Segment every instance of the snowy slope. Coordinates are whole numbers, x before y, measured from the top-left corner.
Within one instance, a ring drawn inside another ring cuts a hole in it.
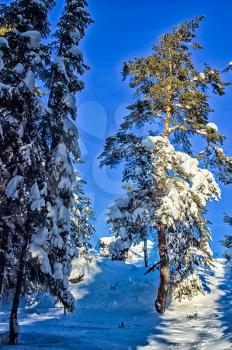
[[[132,350],[179,349],[183,350],[194,349],[210,349],[223,350],[232,348],[232,318],[231,314],[232,302],[232,285],[231,281],[232,271],[220,260],[215,262],[215,269],[209,278],[211,283],[212,292],[204,296],[200,296],[191,301],[180,304],[176,302],[170,307],[164,316],[157,315],[153,307],[157,276],[155,272],[144,277],[144,269],[138,259],[134,259],[126,264],[120,262],[99,258],[98,266],[92,265],[89,270],[88,278],[83,282],[72,286],[72,290],[78,300],[75,313],[64,316],[62,310],[51,308],[46,311],[42,308],[50,304],[43,301],[40,305],[20,313],[22,335],[19,344],[13,349],[30,350],[48,349],[55,350],[68,349],[89,350]],[[1,326],[7,327],[7,316],[6,312],[1,312]],[[2,349],[9,349],[5,345]]]

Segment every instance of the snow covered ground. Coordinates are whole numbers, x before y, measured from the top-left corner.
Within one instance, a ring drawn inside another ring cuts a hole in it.
[[[215,268],[209,279],[211,284],[212,292],[204,296],[200,296],[191,301],[186,301],[181,304],[174,302],[169,308],[164,316],[158,315],[154,310],[154,297],[157,281],[157,273],[152,273],[148,275],[144,275],[145,270],[140,260],[135,257],[127,264],[102,258],[98,258],[98,264],[92,264],[89,269],[87,280],[72,286],[72,290],[77,300],[76,310],[73,314],[63,315],[62,309],[52,308],[46,309],[49,305],[49,299],[44,298],[40,304],[20,312],[21,328],[21,338],[19,344],[13,348],[19,350],[41,350],[45,349],[58,350],[64,349],[93,350],[148,350],[179,349],[183,350],[194,349],[202,350],[207,349],[223,350],[232,348],[232,283],[231,279],[232,273],[231,268],[225,265],[222,259],[215,261]],[[5,311],[0,313],[1,321],[1,331],[7,328],[8,315]],[[8,349],[8,345],[1,348]]]

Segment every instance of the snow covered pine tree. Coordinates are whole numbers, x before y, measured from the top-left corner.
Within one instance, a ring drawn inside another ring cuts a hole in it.
[[[76,249],[76,253],[75,257],[85,257],[88,261],[89,257],[89,250],[91,247],[90,240],[95,231],[93,223],[95,219],[90,199],[85,194],[83,189],[84,181],[79,177],[76,178],[76,183],[74,197],[74,204],[71,213],[71,237],[72,243]]]
[[[48,104],[51,114],[48,118],[47,124],[48,128],[51,132],[51,155],[48,164],[48,172],[50,181],[51,191],[50,203],[48,209],[49,212],[48,217],[50,224],[52,234],[47,243],[50,248],[50,259],[53,263],[53,277],[57,279],[56,288],[68,288],[68,279],[71,269],[71,261],[75,254],[77,245],[83,244],[83,240],[87,240],[92,232],[92,225],[87,223],[88,213],[91,217],[92,211],[88,198],[84,195],[83,188],[83,180],[77,177],[75,168],[76,164],[80,162],[80,154],[78,144],[78,133],[74,123],[76,118],[77,111],[75,94],[83,89],[84,85],[78,76],[83,74],[88,67],[83,63],[83,56],[78,47],[80,40],[85,36],[85,30],[92,21],[89,14],[86,10],[87,5],[86,1],[80,0],[67,0],[65,3],[65,10],[59,22],[56,34],[56,39],[55,46],[57,50],[57,56],[52,65],[49,84],[50,94]],[[65,306],[69,309],[73,308],[73,301],[71,295],[66,290],[66,295],[63,294],[63,298],[67,298]],[[79,219],[73,217],[77,212],[79,206]],[[81,220],[85,217],[85,223]],[[63,284],[59,285],[62,280]]]
[[[71,10],[76,24],[73,31],[59,33],[64,36],[62,46],[69,36],[72,40],[72,45],[66,47],[66,55],[64,62],[68,79],[67,86],[61,92],[61,101],[57,97],[60,76],[51,83],[50,110],[46,107],[35,84],[36,78],[40,84],[46,76],[46,66],[49,62],[49,49],[47,45],[41,43],[41,37],[45,37],[49,32],[47,17],[48,12],[53,5],[53,1],[16,0],[7,6],[2,6],[0,25],[9,28],[4,37],[0,38],[1,53],[0,68],[0,86],[1,100],[0,104],[1,180],[0,194],[1,200],[0,236],[1,242],[1,269],[0,274],[1,292],[6,289],[8,281],[13,281],[12,274],[16,270],[16,283],[13,282],[14,294],[10,320],[10,345],[17,341],[18,329],[17,312],[22,291],[26,283],[33,282],[35,288],[37,283],[57,296],[66,309],[72,310],[74,305],[73,297],[68,290],[68,278],[73,247],[69,241],[72,235],[71,230],[69,209],[72,203],[71,187],[66,189],[73,174],[71,155],[67,150],[63,139],[68,139],[74,150],[76,138],[76,132],[68,118],[62,120],[65,124],[60,124],[50,119],[57,117],[54,110],[72,114],[75,108],[75,98],[70,92],[75,92],[83,87],[79,80],[72,75],[72,67],[76,67],[79,74],[83,73],[85,67],[83,63],[82,56],[76,45],[84,34],[84,30],[88,22],[88,15],[83,7],[87,4],[82,1],[69,1],[66,10],[71,17]],[[55,106],[51,104],[55,97],[59,103]],[[65,14],[61,20],[61,27],[64,20]],[[60,133],[63,128],[67,133]]]
[[[8,276],[13,282],[14,292],[10,320],[10,333],[9,344],[15,344],[18,333],[18,327],[17,314],[22,288],[26,278],[27,263],[31,259],[27,253],[27,246],[35,232],[40,229],[45,217],[44,212],[46,185],[45,156],[46,152],[44,142],[41,142],[38,127],[41,116],[41,110],[40,99],[36,92],[35,80],[43,70],[47,55],[47,47],[41,44],[41,37],[46,36],[48,31],[47,15],[54,1],[40,1],[18,0],[6,5],[1,6],[0,26],[9,28],[4,37],[0,38],[1,51],[0,86],[0,121],[1,137],[0,141],[1,153],[1,205],[0,231],[1,237],[1,294],[3,290],[3,283],[7,282]],[[35,193],[41,195],[39,203],[34,197]],[[15,282],[9,276],[15,271]]]
[[[208,116],[212,110],[208,104],[206,90],[211,87],[214,93],[223,95],[226,83],[222,82],[218,71],[205,64],[203,72],[198,72],[191,61],[192,49],[202,48],[194,39],[202,17],[198,17],[193,20],[184,22],[170,33],[163,35],[150,56],[136,59],[125,64],[123,72],[124,78],[130,75],[130,86],[136,89],[137,102],[128,107],[130,114],[125,117],[118,133],[114,136],[108,138],[101,158],[101,165],[116,166],[120,161],[125,161],[123,180],[127,189],[127,205],[122,205],[116,200],[115,205],[109,208],[108,219],[117,238],[116,242],[119,249],[126,248],[144,237],[136,223],[138,213],[147,228],[156,229],[160,261],[153,266],[159,266],[160,274],[160,283],[155,304],[157,312],[165,313],[168,295],[171,294],[180,300],[184,297],[190,298],[204,289],[194,267],[198,265],[209,266],[212,254],[208,242],[210,235],[205,216],[207,200],[220,198],[220,190],[210,170],[215,170],[219,178],[224,181],[231,181],[231,158],[224,155],[223,150],[217,146],[223,143],[223,136],[219,134],[216,124],[208,122]],[[138,137],[135,131],[147,124],[154,125],[154,130],[149,132],[149,136]],[[205,148],[201,153],[194,152],[193,141],[200,137],[205,141]],[[135,225],[132,231],[128,222]]]

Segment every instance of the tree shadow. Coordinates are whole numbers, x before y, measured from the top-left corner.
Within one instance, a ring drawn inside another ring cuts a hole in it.
[[[135,350],[148,344],[148,339],[154,330],[154,325],[160,323],[161,318],[154,310],[154,289],[155,279],[153,273],[149,277],[144,276],[145,268],[140,266],[102,259],[99,264],[97,273],[87,281],[83,282],[71,287],[77,299],[76,311],[72,314],[62,315],[62,309],[50,309],[45,312],[44,308],[32,308],[29,310],[20,310],[21,336],[19,343],[14,349],[32,350],[43,349],[59,350],[64,349],[93,350],[106,350],[110,349],[115,350]],[[4,346],[3,349],[8,349],[8,346]]]
[[[60,350],[64,349],[69,350],[77,349],[82,350],[152,350],[181,349],[190,350],[207,348],[213,345],[220,350],[228,349],[225,344],[231,344],[232,324],[232,317],[230,312],[232,304],[232,281],[228,284],[228,278],[219,277],[219,286],[216,290],[218,297],[216,301],[217,308],[211,308],[211,304],[207,306],[207,301],[212,300],[208,293],[208,299],[204,297],[185,303],[171,305],[163,317],[154,311],[154,302],[156,283],[158,279],[157,272],[144,276],[145,268],[137,265],[102,259],[97,270],[91,275],[89,280],[71,286],[77,300],[76,311],[72,314],[63,315],[62,309],[50,309],[45,312],[44,308],[36,308],[21,312],[21,338],[19,344],[13,349],[28,350],[37,350],[41,349]],[[188,314],[194,313],[196,302],[200,311],[205,308],[202,313],[195,319],[189,319]],[[232,269],[228,267],[227,275],[232,276]]]
[[[224,271],[225,269],[224,276],[221,278],[220,283],[218,288],[220,295],[219,293],[217,304],[217,314],[215,315],[221,323],[221,327],[222,335],[223,338],[231,343],[231,349],[232,347],[232,267],[231,263],[224,263]]]
[[[232,267],[227,266],[225,273],[217,275],[217,269],[208,271],[207,275],[202,277],[202,282],[207,284],[211,287],[207,289],[205,296],[194,297],[192,301],[187,301],[180,304],[175,303],[170,306],[166,313],[160,321],[154,328],[153,335],[148,337],[148,347],[138,347],[138,350],[147,349],[151,350],[156,349],[163,350],[170,349],[191,350],[210,349],[210,347],[220,350],[226,350],[232,347],[232,315],[231,311],[232,305]],[[196,317],[193,316],[196,311]],[[227,276],[231,276],[230,280]]]

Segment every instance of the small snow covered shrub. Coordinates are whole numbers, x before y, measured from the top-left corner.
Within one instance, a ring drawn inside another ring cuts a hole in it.
[[[100,238],[99,242],[100,254],[105,257],[111,257],[110,248],[111,242],[112,244],[115,240],[115,237],[103,237],[101,238]]]
[[[99,242],[100,248],[100,254],[105,257],[109,257],[113,259],[114,260],[126,260],[128,257],[128,251],[130,247],[130,244],[128,244],[119,238],[113,237],[102,237]]]
[[[93,249],[89,249],[87,252],[86,249],[81,248],[78,248],[75,257],[72,261],[72,269],[69,277],[69,281],[72,283],[78,283],[84,280],[88,277],[89,272],[94,269],[95,269],[96,266],[98,261],[98,257],[96,251]]]

